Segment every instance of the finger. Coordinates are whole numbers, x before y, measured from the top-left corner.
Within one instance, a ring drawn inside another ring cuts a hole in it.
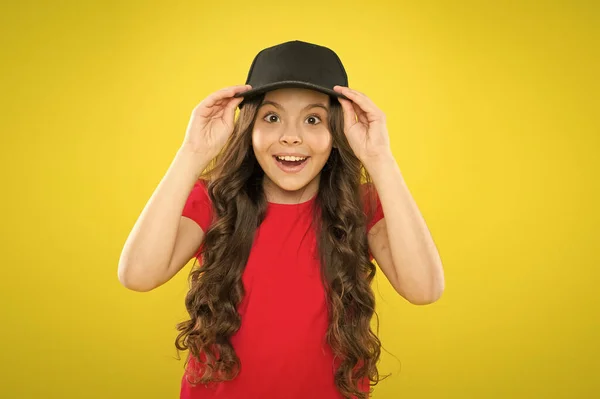
[[[250,85],[240,85],[234,86],[224,88],[209,95],[205,100],[204,106],[208,107],[212,107],[216,105],[222,105],[223,103],[221,100],[230,98],[234,96],[235,94],[244,92],[252,88]]]
[[[382,116],[379,108],[375,105],[373,101],[365,95],[357,91],[344,86],[338,86],[340,87],[339,91],[355,103],[367,114],[367,119],[372,119],[368,117],[377,118]]]
[[[348,96],[351,100],[357,104],[366,112],[376,112],[377,108],[373,102],[365,95],[357,91],[352,89],[348,89]]]
[[[359,105],[353,102],[351,103],[357,116],[359,121],[364,124],[368,124],[369,123],[368,120],[366,113],[361,109]]]
[[[251,89],[251,85],[239,85],[237,86],[233,86],[222,89],[212,94],[217,100],[221,100],[225,99],[226,100],[233,97],[237,94],[242,93]]]
[[[365,112],[359,105],[352,101],[351,103],[358,120],[360,122],[364,124],[368,124],[368,120],[367,116]],[[349,90],[349,88],[342,86],[336,85],[335,87],[334,85],[334,90],[343,94],[344,91]]]
[[[342,106],[343,111],[344,127],[347,132],[356,122],[356,114],[352,106],[350,101],[341,98],[337,98]]]
[[[239,98],[234,98],[230,99],[225,109],[223,117],[225,122],[229,123],[233,123],[234,117],[237,106],[245,99],[242,97]]]

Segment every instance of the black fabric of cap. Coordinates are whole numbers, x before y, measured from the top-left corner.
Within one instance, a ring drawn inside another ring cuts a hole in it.
[[[312,89],[332,96],[347,99],[347,97],[333,90],[334,85],[348,86],[348,80],[346,72],[340,59],[334,51],[326,47],[297,40],[283,43],[261,50],[254,59],[247,77],[246,83],[251,85],[253,89],[237,94],[233,97],[244,97],[238,108],[242,108],[244,102],[248,99],[255,96],[275,89],[291,87]]]

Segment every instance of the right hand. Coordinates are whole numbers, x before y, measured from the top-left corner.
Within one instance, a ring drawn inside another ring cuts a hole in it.
[[[235,111],[237,107],[244,99],[243,97],[233,98],[235,94],[251,89],[251,85],[239,85],[224,88],[211,94],[207,97],[194,108],[186,131],[184,142],[182,147],[195,153],[201,153],[210,157],[210,159],[214,158],[224,146],[227,140],[233,131]]]

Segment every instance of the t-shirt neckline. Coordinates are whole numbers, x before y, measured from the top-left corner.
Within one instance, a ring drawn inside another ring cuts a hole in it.
[[[307,200],[303,202],[297,203],[278,203],[266,201],[269,207],[284,208],[297,207],[306,206],[311,204],[314,203],[315,199],[316,199],[316,195],[314,195],[314,196]]]

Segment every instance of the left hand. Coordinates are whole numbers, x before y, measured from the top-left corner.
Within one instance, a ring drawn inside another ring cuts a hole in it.
[[[388,133],[386,123],[386,116],[366,95],[362,93],[344,86],[335,85],[333,89],[349,98],[351,101],[337,97],[342,106],[344,115],[344,132],[351,147],[358,159],[364,164],[377,160],[384,156],[390,155],[391,151]]]

